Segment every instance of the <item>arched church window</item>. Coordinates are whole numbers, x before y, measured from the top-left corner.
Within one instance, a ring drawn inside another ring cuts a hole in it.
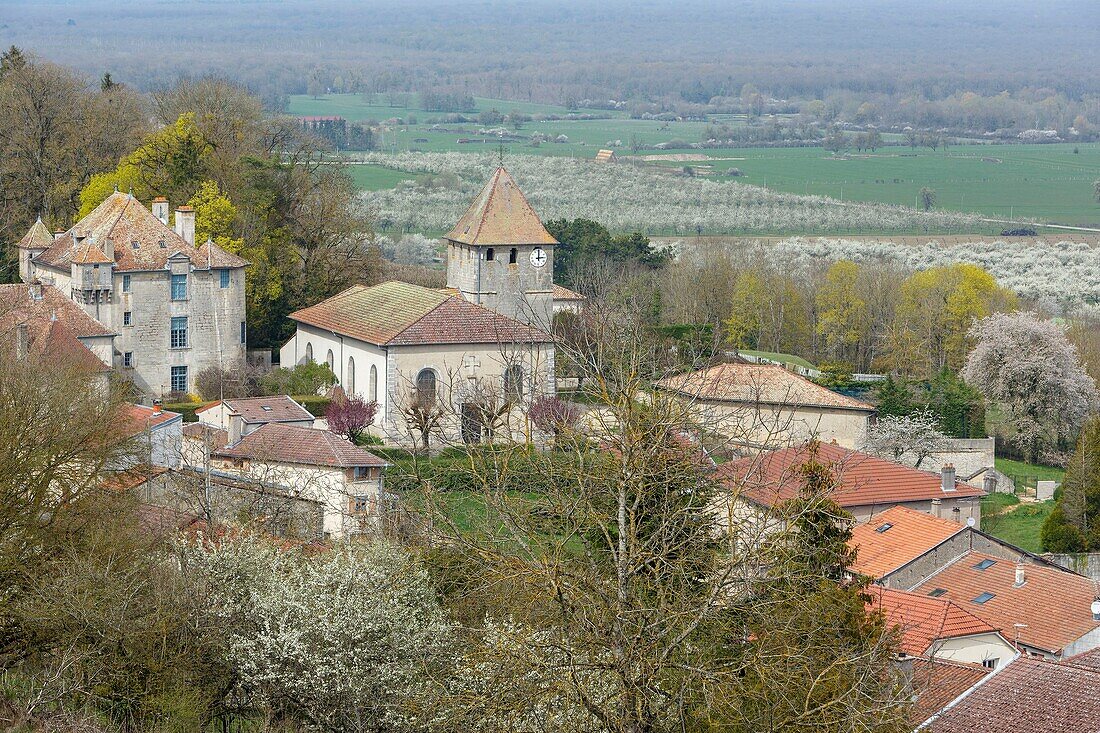
[[[326,359],[326,363],[329,369],[335,374],[334,363],[334,354],[330,348],[327,353]]]
[[[309,363],[313,362],[314,357],[312,344],[307,342],[306,346],[305,351],[304,363]]]
[[[377,401],[377,388],[378,374],[376,366],[372,364],[369,373],[369,401]]]
[[[417,401],[425,405],[430,405],[435,403],[437,396],[437,380],[435,372],[429,368],[425,368],[418,373],[415,384]]]
[[[349,357],[347,366],[346,393],[349,397],[355,395],[355,365],[353,357]]]

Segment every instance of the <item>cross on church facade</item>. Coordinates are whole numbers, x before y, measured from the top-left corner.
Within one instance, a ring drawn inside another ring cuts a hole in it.
[[[479,359],[474,355],[466,355],[463,359],[463,366],[467,372],[467,378],[472,379],[476,377],[477,371],[481,365]]]

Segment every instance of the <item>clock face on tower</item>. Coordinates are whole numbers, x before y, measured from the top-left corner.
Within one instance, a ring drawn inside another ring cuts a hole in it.
[[[537,247],[530,253],[530,260],[532,265],[537,268],[543,267],[546,263],[548,258],[545,251],[541,247]]]

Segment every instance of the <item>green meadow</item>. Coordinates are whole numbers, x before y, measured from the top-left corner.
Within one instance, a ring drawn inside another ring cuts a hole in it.
[[[693,175],[724,181],[741,181],[791,193],[823,195],[844,200],[915,206],[922,188],[934,189],[937,208],[978,213],[990,218],[1024,220],[1100,228],[1100,204],[1096,201],[1093,182],[1100,177],[1100,143],[1082,144],[972,144],[952,146],[934,151],[927,148],[887,147],[872,153],[831,154],[819,147],[789,148],[692,149],[642,150],[638,161],[622,160],[620,164],[659,166],[683,170],[686,166]],[[464,152],[495,155],[500,143],[495,137],[477,135],[478,123],[431,125],[426,120],[444,115],[406,106],[388,106],[381,94],[370,99],[350,94],[312,98],[305,95],[291,96],[288,112],[294,115],[338,115],[354,121],[372,120],[380,123],[400,117],[406,124],[383,124],[378,141],[380,151]],[[524,141],[505,141],[507,155],[545,155],[593,158],[597,150],[619,140],[618,155],[629,158],[632,138],[646,145],[700,142],[707,123],[696,121],[672,122],[630,119],[625,112],[581,109],[573,112],[607,115],[607,119],[530,121],[513,132],[524,137],[540,132],[552,140],[563,134],[568,142],[545,142],[536,147]],[[355,166],[352,175],[364,190],[390,188],[412,176],[377,166]],[[476,98],[479,110],[495,109],[504,114],[515,109],[526,114],[568,115],[569,110],[559,106]],[[743,119],[722,118],[725,124],[747,124]],[[728,174],[737,168],[739,177]]]

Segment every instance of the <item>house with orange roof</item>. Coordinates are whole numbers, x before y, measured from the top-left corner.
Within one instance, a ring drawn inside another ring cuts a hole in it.
[[[911,588],[966,553],[976,551],[1011,562],[1022,562],[1056,568],[1060,566],[971,526],[932,516],[904,506],[895,506],[852,528],[852,534],[849,545],[857,554],[851,570],[887,588]]]
[[[554,348],[548,331],[557,301],[579,304],[584,298],[553,283],[553,251],[557,242],[546,229],[510,174],[502,167],[497,169],[472,204],[444,239],[447,247],[447,288],[432,289],[401,282],[352,287],[324,301],[290,314],[297,332],[279,351],[283,367],[312,361],[329,364],[345,393],[379,403],[375,434],[400,444],[422,439],[425,431],[410,427],[412,412],[424,418],[415,420],[437,440],[475,442],[527,430],[516,407],[537,394],[554,392]]]
[[[866,592],[870,599],[868,608],[882,615],[887,626],[895,630],[900,640],[900,650],[909,657],[951,661],[979,665],[989,669],[994,669],[1015,657],[1017,650],[996,627],[949,600],[915,593],[870,586]]]
[[[145,465],[155,467],[175,468],[181,465],[183,419],[181,414],[163,410],[158,402],[151,407],[129,403],[122,403],[115,419],[116,434],[121,438],[130,442],[133,448],[126,457],[126,467]]]
[[[1098,599],[1097,583],[1088,578],[1057,566],[1009,560],[987,553],[971,551],[953,560],[909,589],[915,593],[950,601],[998,629],[1023,652],[1051,659],[1067,658],[1100,647],[1100,613],[1094,613],[1093,605]]]
[[[863,442],[869,421],[875,413],[874,406],[823,387],[778,365],[729,362],[664,378],[656,383],[657,388],[676,396],[690,405],[700,422],[740,449],[750,451],[769,450],[800,444],[814,438],[826,443],[834,442],[844,448],[854,448]]]
[[[726,488],[725,503],[729,505],[727,515],[739,522],[772,514],[786,502],[798,496],[802,486],[802,468],[811,458],[828,465],[837,478],[830,497],[855,518],[856,523],[863,523],[894,506],[901,506],[962,525],[980,525],[980,500],[985,492],[958,479],[952,468],[946,467],[940,472],[922,471],[830,443],[813,442],[796,447],[771,451],[720,464],[715,471],[715,478]]]
[[[143,393],[154,396],[192,391],[196,374],[210,366],[231,367],[244,363],[247,327],[245,320],[244,270],[248,263],[211,242],[195,244],[195,213],[188,205],[175,208],[173,226],[169,226],[169,202],[158,197],[149,209],[131,195],[115,192],[68,230],[51,234],[39,219],[19,242],[20,276],[25,283],[51,286],[115,336],[106,363],[128,378]]]

